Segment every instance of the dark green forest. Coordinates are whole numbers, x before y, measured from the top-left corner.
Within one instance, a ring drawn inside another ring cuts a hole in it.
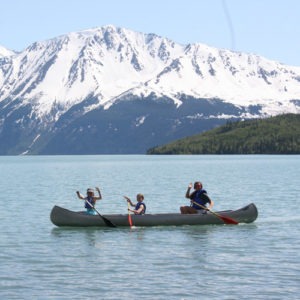
[[[232,122],[228,122],[224,125],[197,135],[184,138],[162,146],[152,148],[147,151],[147,154],[300,154],[300,114],[287,114],[265,119],[260,119]]]

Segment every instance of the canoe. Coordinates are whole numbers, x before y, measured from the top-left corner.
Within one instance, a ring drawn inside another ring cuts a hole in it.
[[[209,212],[205,214],[192,214],[168,213],[137,215],[131,215],[133,226],[168,226],[191,225],[213,225],[224,224],[224,220]],[[92,226],[101,227],[107,227],[107,225],[99,215],[89,215],[82,211],[78,212],[72,211],[55,205],[51,211],[50,218],[53,224],[57,226],[86,227]],[[255,221],[258,215],[256,205],[252,203],[237,210],[220,211],[216,213],[222,216],[231,218],[235,220],[239,223],[251,223]],[[128,214],[105,214],[104,217],[118,227],[129,227]]]

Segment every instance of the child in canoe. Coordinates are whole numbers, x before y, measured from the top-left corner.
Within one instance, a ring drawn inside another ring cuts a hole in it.
[[[146,206],[144,202],[144,198],[143,194],[137,194],[136,199],[137,199],[137,203],[135,204],[132,203],[131,199],[126,196],[123,197],[127,200],[127,202],[133,207],[135,207],[135,209],[132,209],[128,208],[128,211],[135,212],[133,213],[137,215],[141,215],[145,214],[146,210]]]
[[[78,190],[76,193],[79,199],[84,200],[85,200],[85,203],[86,213],[92,215],[96,215],[97,213],[94,208],[95,205],[97,200],[101,200],[102,198],[100,190],[97,186],[96,188],[95,188],[98,193],[98,197],[94,195],[94,191],[92,188],[88,188],[87,191],[87,195],[85,198]]]

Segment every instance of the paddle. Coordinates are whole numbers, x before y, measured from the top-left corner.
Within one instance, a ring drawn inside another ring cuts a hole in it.
[[[127,200],[128,210],[128,221],[131,228],[133,226],[132,221],[131,215],[129,210],[130,206],[129,202]]]
[[[114,224],[109,220],[100,214],[98,210],[86,199],[85,200],[97,213],[102,219],[108,227],[118,227]]]
[[[210,211],[210,212],[219,218],[223,220],[224,223],[228,224],[232,224],[237,225],[238,223],[237,221],[229,217],[223,216],[216,213],[206,207],[201,205],[202,204],[199,204],[194,201],[191,202],[202,208],[203,209]]]

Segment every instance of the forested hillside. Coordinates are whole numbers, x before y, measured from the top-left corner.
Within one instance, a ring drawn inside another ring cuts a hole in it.
[[[148,150],[147,154],[300,154],[300,114],[287,114],[266,119],[262,119],[234,122],[229,122],[225,125],[203,133],[178,140],[168,144],[159,147],[155,147]]]

